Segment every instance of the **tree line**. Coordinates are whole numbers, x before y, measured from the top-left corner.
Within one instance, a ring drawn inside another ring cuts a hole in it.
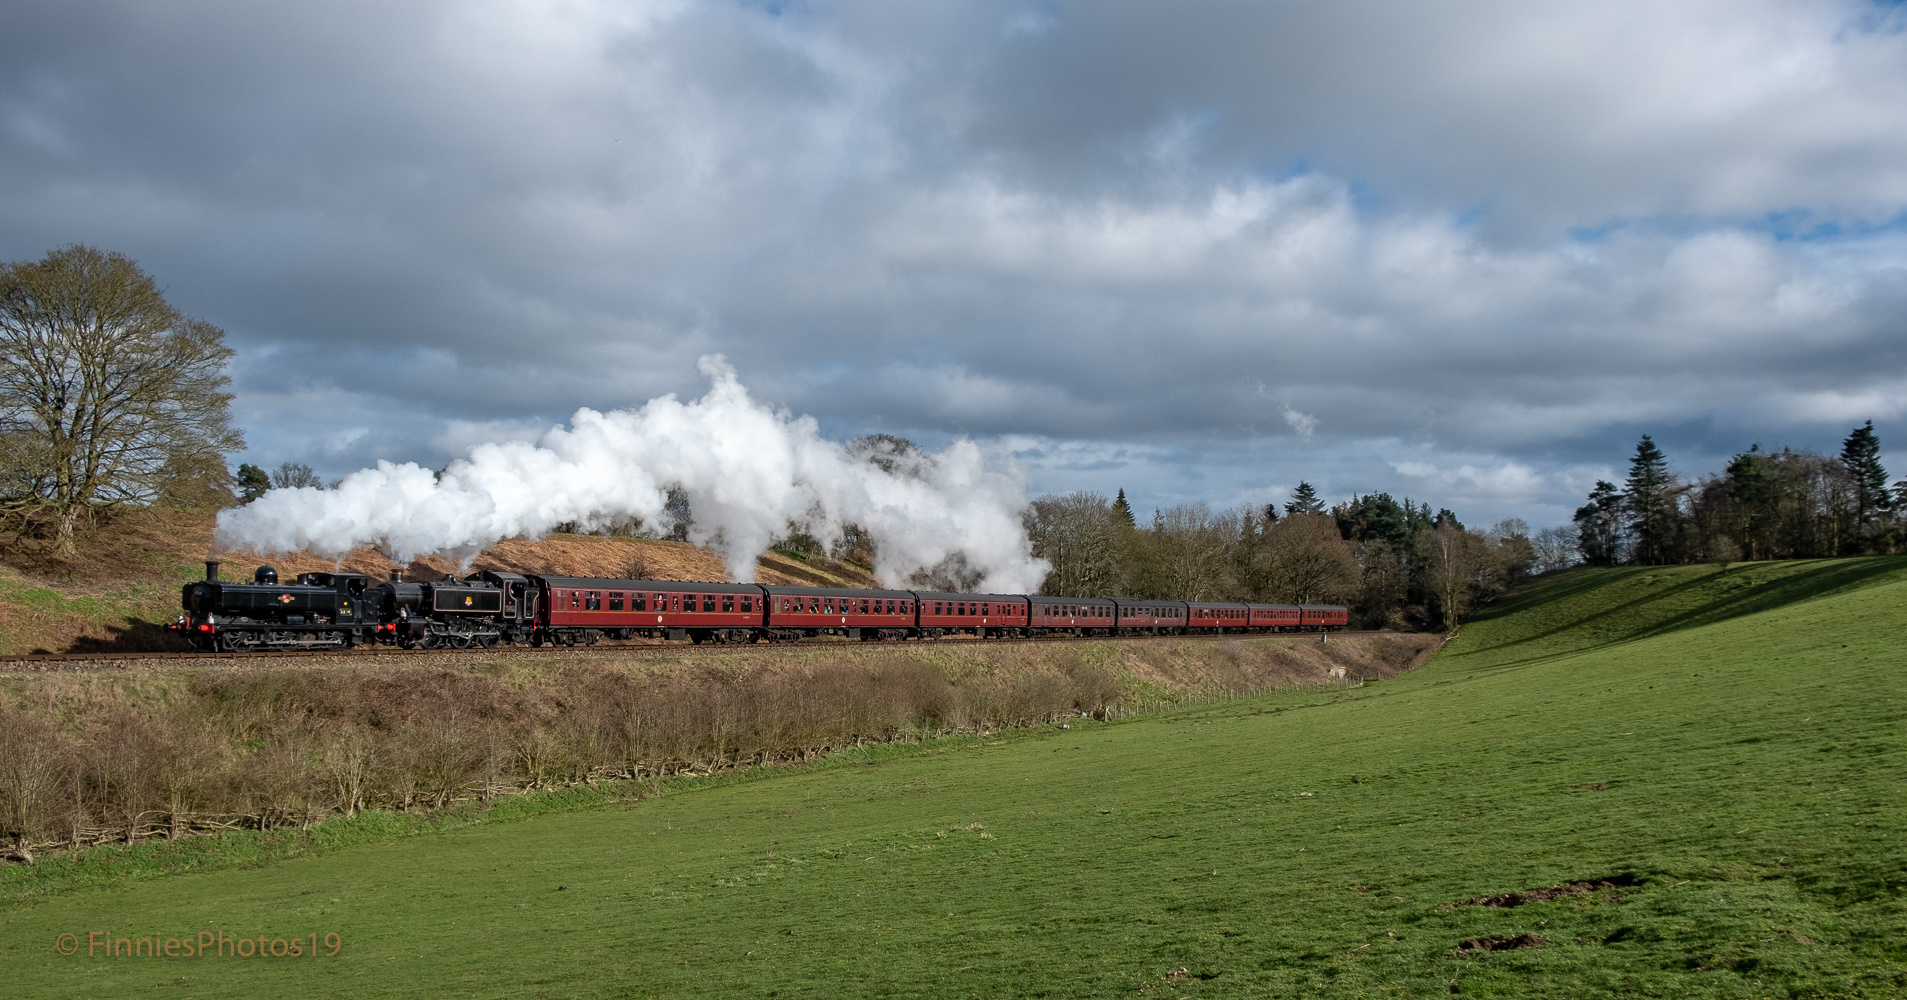
[[[1632,457],[1628,476],[1622,485],[1599,480],[1573,518],[1577,547],[1584,563],[1602,566],[1744,561],[1896,553],[1907,550],[1907,480],[1891,484],[1880,460],[1880,444],[1871,420],[1851,431],[1837,456],[1786,448],[1774,453],[1756,444],[1732,456],[1725,469],[1690,480],[1674,473],[1663,450],[1647,435],[1643,435]]]
[[[1467,529],[1451,511],[1380,493],[1355,497],[1328,509],[1308,482],[1301,482],[1287,504],[1216,511],[1199,502],[1155,511],[1149,524],[1139,525],[1122,490],[1112,499],[1091,491],[1045,496],[1032,502],[1024,520],[1036,554],[1053,564],[1040,592],[1078,596],[1346,605],[1362,627],[1453,627],[1469,610],[1531,572],[1549,568],[1524,522],[1511,518],[1483,530]]]

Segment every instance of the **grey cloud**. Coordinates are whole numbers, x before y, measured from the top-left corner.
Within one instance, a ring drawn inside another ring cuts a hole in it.
[[[403,5],[71,4],[17,11],[0,46],[0,255],[19,259],[76,240],[130,252],[157,275],[177,304],[232,331],[244,417],[256,454],[305,460],[337,474],[378,456],[442,464],[476,428],[545,425],[584,405],[605,409],[699,388],[694,358],[723,351],[757,392],[843,429],[1028,436],[1089,454],[1030,460],[1043,486],[1124,484],[1150,497],[1248,498],[1308,476],[1349,489],[1436,489],[1506,510],[1563,508],[1585,469],[1653,427],[1698,456],[1755,440],[1814,445],[1871,416],[1888,427],[1907,411],[1901,332],[1907,265],[1897,221],[1907,209],[1907,68],[1899,14],[1862,3],[1743,3],[1542,5],[990,3]]]

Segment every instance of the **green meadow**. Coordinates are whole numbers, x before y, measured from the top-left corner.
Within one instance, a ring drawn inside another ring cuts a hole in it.
[[[35,881],[0,907],[0,993],[7,996],[1044,997],[1428,996],[1583,997],[1888,997],[1907,993],[1907,652],[1907,559],[1878,558],[1655,569],[1577,570],[1540,581],[1486,609],[1422,669],[1363,687],[1286,692],[1127,719],[846,752],[816,764],[672,784],[645,798],[572,792],[545,809],[518,804],[434,824],[360,817],[312,855],[277,861],[250,836],[87,852],[66,885]],[[236,939],[302,946],[299,957],[108,957],[91,931],[115,942]],[[229,862],[182,875],[153,873],[211,852]],[[73,933],[77,954],[57,953],[58,934]]]

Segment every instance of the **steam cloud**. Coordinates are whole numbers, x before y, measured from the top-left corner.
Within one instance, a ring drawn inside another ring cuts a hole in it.
[[[536,537],[569,520],[594,530],[636,516],[649,526],[668,525],[667,492],[673,485],[687,493],[692,513],[690,540],[721,552],[734,580],[753,580],[756,558],[794,523],[821,539],[834,538],[850,522],[872,535],[878,551],[876,574],[885,585],[900,586],[917,570],[966,562],[984,590],[1030,594],[1039,586],[1050,566],[1033,556],[1019,515],[1026,505],[1024,477],[1014,464],[962,439],[938,454],[885,455],[882,467],[819,434],[814,418],[777,412],[752,398],[724,358],[711,354],[697,366],[711,384],[706,396],[685,404],[669,394],[634,410],[577,410],[568,427],[554,427],[536,442],[483,443],[438,475],[414,463],[385,463],[348,475],[334,489],[279,489],[220,515],[216,538],[222,547],[270,552],[308,550],[334,559],[368,544],[403,562],[421,555],[445,555],[466,565],[500,538]]]

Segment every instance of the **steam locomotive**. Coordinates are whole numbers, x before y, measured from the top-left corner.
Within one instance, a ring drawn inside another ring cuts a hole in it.
[[[1348,609],[1333,605],[1296,605],[849,589],[526,575],[488,571],[432,582],[383,581],[352,573],[306,573],[283,585],[274,567],[260,566],[249,584],[221,582],[218,561],[207,561],[205,578],[182,587],[182,616],[170,627],[201,651],[224,652],[282,649],[343,649],[373,643],[423,649],[490,647],[512,644],[575,646],[610,639],[648,638],[723,643],[789,642],[824,635],[864,641],[892,641],[964,635],[985,638],[1076,636],[1235,634],[1335,630],[1348,624]]]

